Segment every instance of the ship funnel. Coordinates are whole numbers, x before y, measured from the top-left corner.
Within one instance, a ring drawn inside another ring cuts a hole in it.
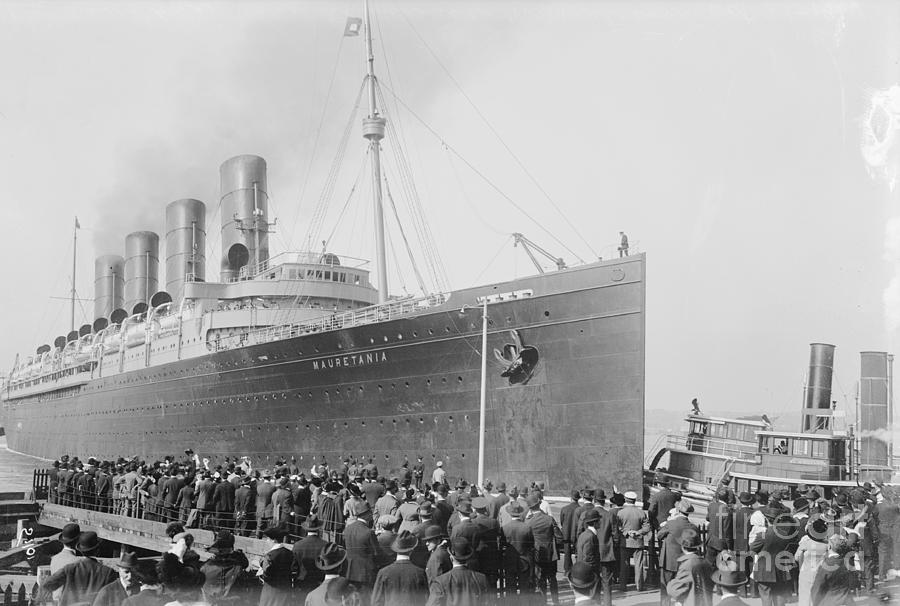
[[[124,305],[124,258],[118,255],[104,255],[97,258],[95,262],[94,305],[94,318],[108,318],[114,310]]]
[[[166,292],[170,294],[173,300],[180,301],[183,297],[185,279],[201,282],[205,281],[205,245],[206,227],[205,218],[206,210],[203,202],[193,199],[181,199],[168,204],[166,210]]]
[[[835,345],[812,343],[810,347],[810,359],[809,368],[803,413],[803,422],[802,431],[810,433],[824,432],[830,433],[832,429],[831,424],[832,413],[831,408],[831,391]]]
[[[261,266],[269,259],[266,164],[263,158],[252,155],[241,155],[225,161],[220,167],[220,181],[222,226],[221,237],[222,244],[221,279],[225,281],[246,276],[250,277],[256,274]]]
[[[125,295],[124,308],[131,313],[139,313],[145,311],[150,298],[158,290],[159,256],[159,237],[156,233],[148,231],[138,231],[127,235],[125,242]]]
[[[859,463],[861,467],[886,467],[891,465],[890,427],[892,423],[891,391],[892,357],[884,352],[860,352],[861,360],[858,427],[860,438],[860,446]]]

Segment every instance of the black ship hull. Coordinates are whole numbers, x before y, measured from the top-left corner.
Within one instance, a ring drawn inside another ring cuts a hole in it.
[[[137,454],[147,458],[179,453],[188,447],[209,458],[247,454],[258,466],[270,465],[277,456],[296,456],[301,467],[308,469],[324,456],[333,465],[344,455],[371,456],[386,475],[422,454],[429,477],[436,461],[443,460],[450,478],[476,476],[481,378],[481,297],[529,290],[528,295],[489,303],[485,476],[518,485],[542,479],[553,492],[611,481],[622,487],[639,487],[643,452],[645,301],[644,256],[635,256],[452,293],[446,303],[413,316],[249,346],[94,379],[78,387],[19,398],[3,394],[9,449],[52,459],[64,453],[107,458]]]

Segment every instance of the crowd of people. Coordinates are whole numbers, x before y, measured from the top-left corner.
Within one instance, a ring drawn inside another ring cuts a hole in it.
[[[502,483],[474,486],[459,478],[451,491],[447,472],[439,461],[427,481],[422,459],[384,477],[370,457],[361,461],[345,456],[333,470],[324,460],[305,471],[292,460],[279,458],[271,469],[255,469],[246,457],[214,464],[188,450],[178,461],[173,456],[150,464],[135,457],[111,462],[63,457],[50,473],[50,500],[68,505],[169,523],[172,553],[151,564],[122,558],[118,580],[99,575],[90,587],[99,593],[101,581],[125,591],[106,591],[100,606],[119,606],[145,577],[150,591],[158,594],[160,604],[176,602],[180,591],[193,603],[224,604],[248,597],[231,589],[249,576],[261,592],[252,602],[264,606],[290,604],[424,605],[559,602],[558,571],[560,563],[578,602],[612,604],[614,587],[623,592],[631,583],[638,591],[658,582],[661,604],[711,604],[714,586],[735,605],[743,603],[738,595],[759,595],[766,604],[782,604],[795,593],[801,604],[844,603],[824,600],[823,596],[850,598],[860,582],[873,591],[879,562],[885,575],[891,566],[898,509],[888,491],[867,485],[825,498],[825,490],[799,486],[800,492],[736,493],[723,483],[709,506],[706,523],[695,526],[693,506],[663,480],[651,499],[646,485],[641,504],[636,492],[598,489],[573,490],[569,503],[552,512],[540,482],[522,489]],[[253,563],[234,547],[234,535],[261,538],[272,543],[264,559]],[[202,564],[192,548],[194,527],[216,531],[216,542],[206,549],[214,556]],[[71,533],[68,538],[87,559],[95,538]],[[58,568],[46,587],[59,588],[67,575]]]

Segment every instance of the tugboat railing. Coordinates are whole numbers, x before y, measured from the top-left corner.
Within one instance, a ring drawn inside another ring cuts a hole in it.
[[[682,434],[668,434],[666,444],[669,449],[702,453],[721,456],[743,461],[755,461],[757,456],[757,443],[730,439],[704,436],[686,436]]]

